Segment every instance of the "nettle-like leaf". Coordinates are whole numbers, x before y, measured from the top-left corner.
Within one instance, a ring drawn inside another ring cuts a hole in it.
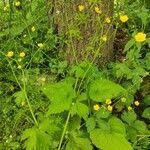
[[[109,133],[100,129],[96,129],[92,131],[90,136],[94,145],[97,145],[95,146],[103,150],[133,150],[131,146],[122,134],[115,133],[115,132],[113,133]]]
[[[136,120],[132,126],[140,133],[142,133],[140,134],[146,133],[147,129],[147,127],[144,121]]]
[[[146,106],[150,106],[150,95],[146,95],[144,98],[144,105]]]
[[[37,128],[29,128],[31,129],[26,129],[23,133],[21,139],[22,140],[26,140],[25,143],[26,150],[49,150],[49,149],[51,145],[51,140],[50,136],[46,133],[42,131]]]
[[[125,93],[126,91],[123,87],[118,84],[115,83],[109,80],[104,79],[101,79],[93,81],[90,85],[89,91],[89,95],[92,100],[99,102],[103,102],[108,98],[112,99],[113,98],[120,96],[120,95]]]
[[[92,118],[88,118],[86,122],[87,131],[90,132],[95,129],[96,125],[96,121],[94,117],[90,117]]]
[[[130,111],[128,112],[123,112],[123,114],[121,116],[122,120],[129,124],[130,125],[137,119],[137,115],[136,114],[134,111]]]
[[[99,118],[97,119],[102,118],[108,118],[110,115],[111,114],[110,111],[109,112],[106,108],[102,107],[96,114],[96,118]]]
[[[72,116],[76,114],[77,114],[82,118],[86,119],[87,118],[89,113],[89,109],[88,106],[80,102],[76,102],[73,106],[71,110],[71,114]]]
[[[145,109],[142,115],[142,117],[149,119],[150,119],[150,107],[149,107]]]
[[[114,117],[113,117],[109,119],[108,124],[108,130],[107,130],[103,128],[99,128],[95,129],[90,133],[90,137],[94,145],[99,148],[103,150],[132,150],[132,148],[129,142],[126,140],[125,135],[125,127],[123,123],[118,118]]]
[[[121,135],[126,135],[126,132],[125,127],[122,121],[116,117],[113,117],[109,119],[108,123],[110,126],[112,131],[118,133],[123,134]]]
[[[24,102],[25,98],[26,100],[24,91],[17,91],[19,92],[15,92],[13,95],[15,98],[16,104],[19,106],[23,100]]]
[[[135,41],[136,40],[132,39],[130,40],[129,40],[125,46],[124,51],[125,52],[129,50],[135,43]]]
[[[72,102],[73,98],[75,98],[75,92],[73,88],[74,80],[73,78],[68,78],[66,79],[61,81],[57,83],[51,83],[45,86],[42,90],[45,95],[51,100],[51,103],[49,109],[48,114],[52,114],[59,113],[63,112],[65,110],[69,110]]]
[[[73,141],[69,141],[66,146],[66,150],[92,150],[92,148],[90,140],[87,138],[75,137],[74,136]]]

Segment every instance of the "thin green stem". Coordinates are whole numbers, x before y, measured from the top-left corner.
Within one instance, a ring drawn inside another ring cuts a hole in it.
[[[34,121],[37,127],[38,125],[38,123],[36,119],[32,108],[28,97],[27,95],[26,88],[25,79],[24,81],[25,77],[24,72],[22,69],[23,79],[23,90],[27,103],[32,116]]]
[[[23,81],[23,88],[19,82],[17,77],[11,64],[9,60],[10,59],[6,59],[8,62],[14,77],[18,85],[23,92],[24,92],[25,98],[27,101],[28,106],[31,114],[36,125],[37,127],[38,125],[38,123],[36,119],[32,108],[29,100],[27,94],[26,89],[26,85],[24,80],[25,78],[24,72],[22,69]],[[5,56],[5,55],[2,51],[1,54]]]
[[[61,137],[58,148],[58,150],[61,150],[61,146],[66,132],[69,121],[71,114],[71,112],[69,110],[66,122],[64,126],[64,127]]]

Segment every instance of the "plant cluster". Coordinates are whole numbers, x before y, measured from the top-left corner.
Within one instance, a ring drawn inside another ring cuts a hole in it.
[[[150,128],[149,124],[150,118],[150,75],[150,33],[149,29],[150,25],[149,16],[150,11],[146,0],[138,1],[123,1],[121,0],[115,1],[114,12],[114,16],[109,16],[104,13],[103,7],[99,4],[98,0],[87,0],[86,2],[74,5],[75,9],[73,15],[74,19],[72,22],[67,14],[58,10],[54,11],[54,7],[51,2],[40,0],[9,0],[9,2],[4,0],[0,5],[0,15],[2,16],[0,22],[0,123],[0,149],[5,150],[19,150],[23,149],[32,150],[92,150],[96,149],[105,150],[146,150],[150,149]],[[104,67],[99,67],[97,61],[103,53],[103,49],[107,47],[107,42],[111,40],[120,29],[127,34],[128,37],[121,54],[121,58],[110,62]],[[62,27],[62,31],[57,30],[54,20],[61,13],[65,16],[66,29]],[[83,33],[88,31],[91,23],[93,28],[94,33],[89,35],[85,35],[86,41]],[[113,26],[115,28],[112,36],[109,32]],[[76,49],[81,49],[81,54],[77,53]],[[68,1],[65,2],[66,7],[70,6]],[[49,14],[52,16],[50,21]],[[84,44],[80,41],[85,40]]]

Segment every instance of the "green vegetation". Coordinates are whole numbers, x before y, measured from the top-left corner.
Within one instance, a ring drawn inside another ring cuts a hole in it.
[[[4,0],[0,2],[0,109],[0,150],[98,150],[146,150],[150,149],[150,64],[150,13],[149,0],[110,0],[107,2],[104,0],[69,1],[55,0]]]

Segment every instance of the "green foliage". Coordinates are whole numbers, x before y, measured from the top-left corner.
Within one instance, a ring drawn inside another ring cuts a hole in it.
[[[150,107],[149,107],[145,109],[142,115],[142,117],[149,119],[150,117]]]
[[[131,150],[132,148],[130,144],[129,144],[125,138],[125,129],[124,124],[121,122],[122,121],[114,117],[113,117],[111,118],[110,118],[108,122],[109,128],[105,130],[101,129],[93,129],[95,130],[91,131],[90,136],[92,141],[96,146],[97,147],[104,150],[112,150],[110,149],[117,150],[121,149],[126,150]]]
[[[86,138],[76,137],[74,137],[73,140],[68,142],[66,146],[66,150],[71,150],[69,149],[76,150],[86,150],[84,149],[88,150],[92,150],[92,148],[90,140]]]
[[[122,95],[127,91],[124,88],[117,84],[112,82],[112,81],[107,80],[103,79],[104,80],[96,80],[91,83],[89,91],[89,95],[92,100],[99,102],[103,102],[107,99],[117,98],[118,96]]]
[[[51,82],[48,86],[47,84],[46,87],[42,88],[42,90],[47,97],[51,100],[51,104],[49,108],[48,114],[53,114],[63,112],[65,110],[69,110],[73,100],[75,97],[75,93],[73,87],[72,87],[74,83],[74,80],[71,78],[69,78],[63,81],[59,81],[61,82],[51,84]]]
[[[105,150],[145,150],[150,149],[150,128],[149,124],[150,114],[150,64],[150,15],[149,0],[114,0],[114,16],[108,16],[111,15],[104,7],[106,3],[102,5],[103,1],[95,0],[88,0],[83,3],[76,1],[67,1],[61,6],[62,1],[57,0],[53,1],[33,0],[4,0],[0,2],[0,14],[1,18],[0,23],[0,150],[18,150],[22,149],[33,150],[92,150],[96,149]],[[114,47],[114,51],[117,59],[109,62],[105,65],[99,64],[110,57],[106,50],[110,51],[109,43],[115,36]],[[120,16],[125,15],[129,18],[126,22],[121,21]],[[111,27],[115,27],[116,35],[108,32]],[[144,33],[145,39],[141,36],[136,39],[137,33]],[[110,17],[110,24],[105,21],[106,17]],[[107,57],[103,58],[103,50]],[[79,6],[82,8],[80,11]]]
[[[41,149],[49,150],[50,143],[50,139],[48,135],[46,133],[42,132],[41,131],[37,129],[31,128],[32,129],[28,129],[25,131],[24,132],[22,135],[22,140],[28,139],[27,140],[25,144],[26,149],[29,150],[37,149],[38,150],[43,150]]]

